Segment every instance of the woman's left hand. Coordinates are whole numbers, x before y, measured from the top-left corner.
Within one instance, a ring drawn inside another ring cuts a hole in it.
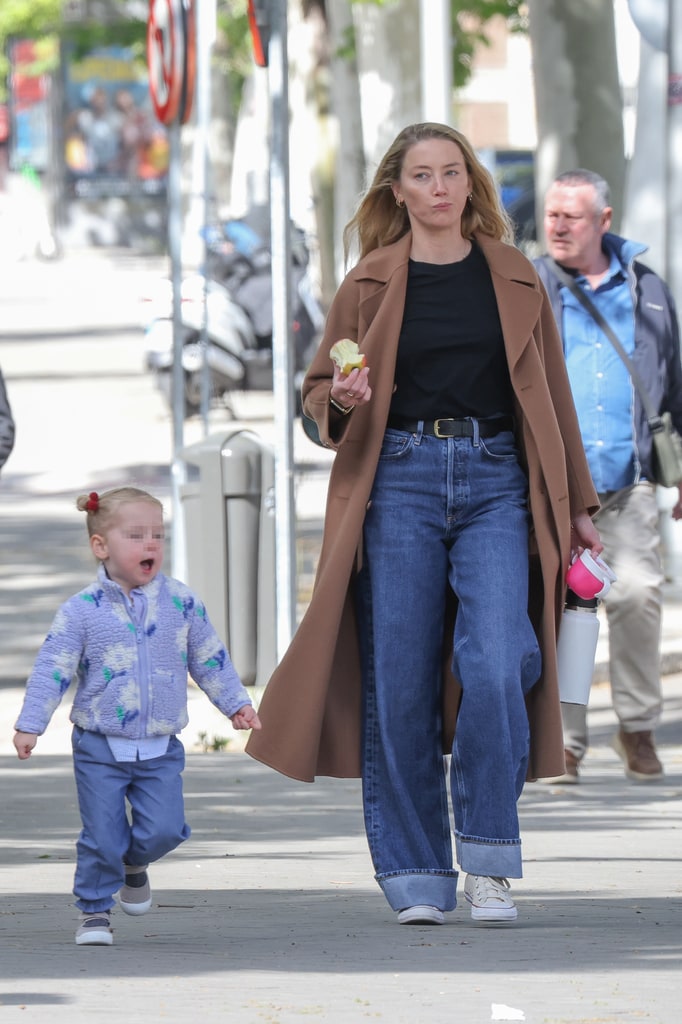
[[[582,510],[573,516],[571,524],[571,555],[577,554],[583,549],[589,549],[592,555],[596,557],[602,552],[604,546],[600,539],[599,533],[590,516],[586,510]]]

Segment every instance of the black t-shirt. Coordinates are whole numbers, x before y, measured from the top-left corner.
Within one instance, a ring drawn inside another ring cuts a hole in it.
[[[513,397],[496,299],[488,266],[480,249],[474,243],[470,254],[459,262],[443,265],[424,263],[410,260],[405,308],[396,362],[396,387],[390,409],[391,415],[412,419],[432,420],[441,417],[474,416],[480,418],[512,414]]]

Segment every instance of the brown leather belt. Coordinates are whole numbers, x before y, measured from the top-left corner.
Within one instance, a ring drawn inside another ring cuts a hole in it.
[[[387,426],[394,429],[417,433],[420,429],[423,434],[442,438],[474,438],[474,424],[478,423],[478,433],[481,438],[491,437],[503,431],[514,430],[514,419],[510,416],[477,420],[473,417],[461,418],[440,418],[433,421],[417,420],[410,420],[395,416],[391,416],[388,420]]]

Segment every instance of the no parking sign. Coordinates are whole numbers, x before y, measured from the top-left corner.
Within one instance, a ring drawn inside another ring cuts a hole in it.
[[[151,98],[158,120],[167,125],[177,122],[184,125],[191,116],[196,69],[196,29],[194,0],[150,0],[147,34],[147,52]]]

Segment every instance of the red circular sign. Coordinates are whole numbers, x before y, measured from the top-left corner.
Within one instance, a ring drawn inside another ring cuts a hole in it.
[[[151,98],[158,119],[168,126],[178,120],[185,83],[185,27],[182,0],[151,0],[147,29],[147,51]]]

